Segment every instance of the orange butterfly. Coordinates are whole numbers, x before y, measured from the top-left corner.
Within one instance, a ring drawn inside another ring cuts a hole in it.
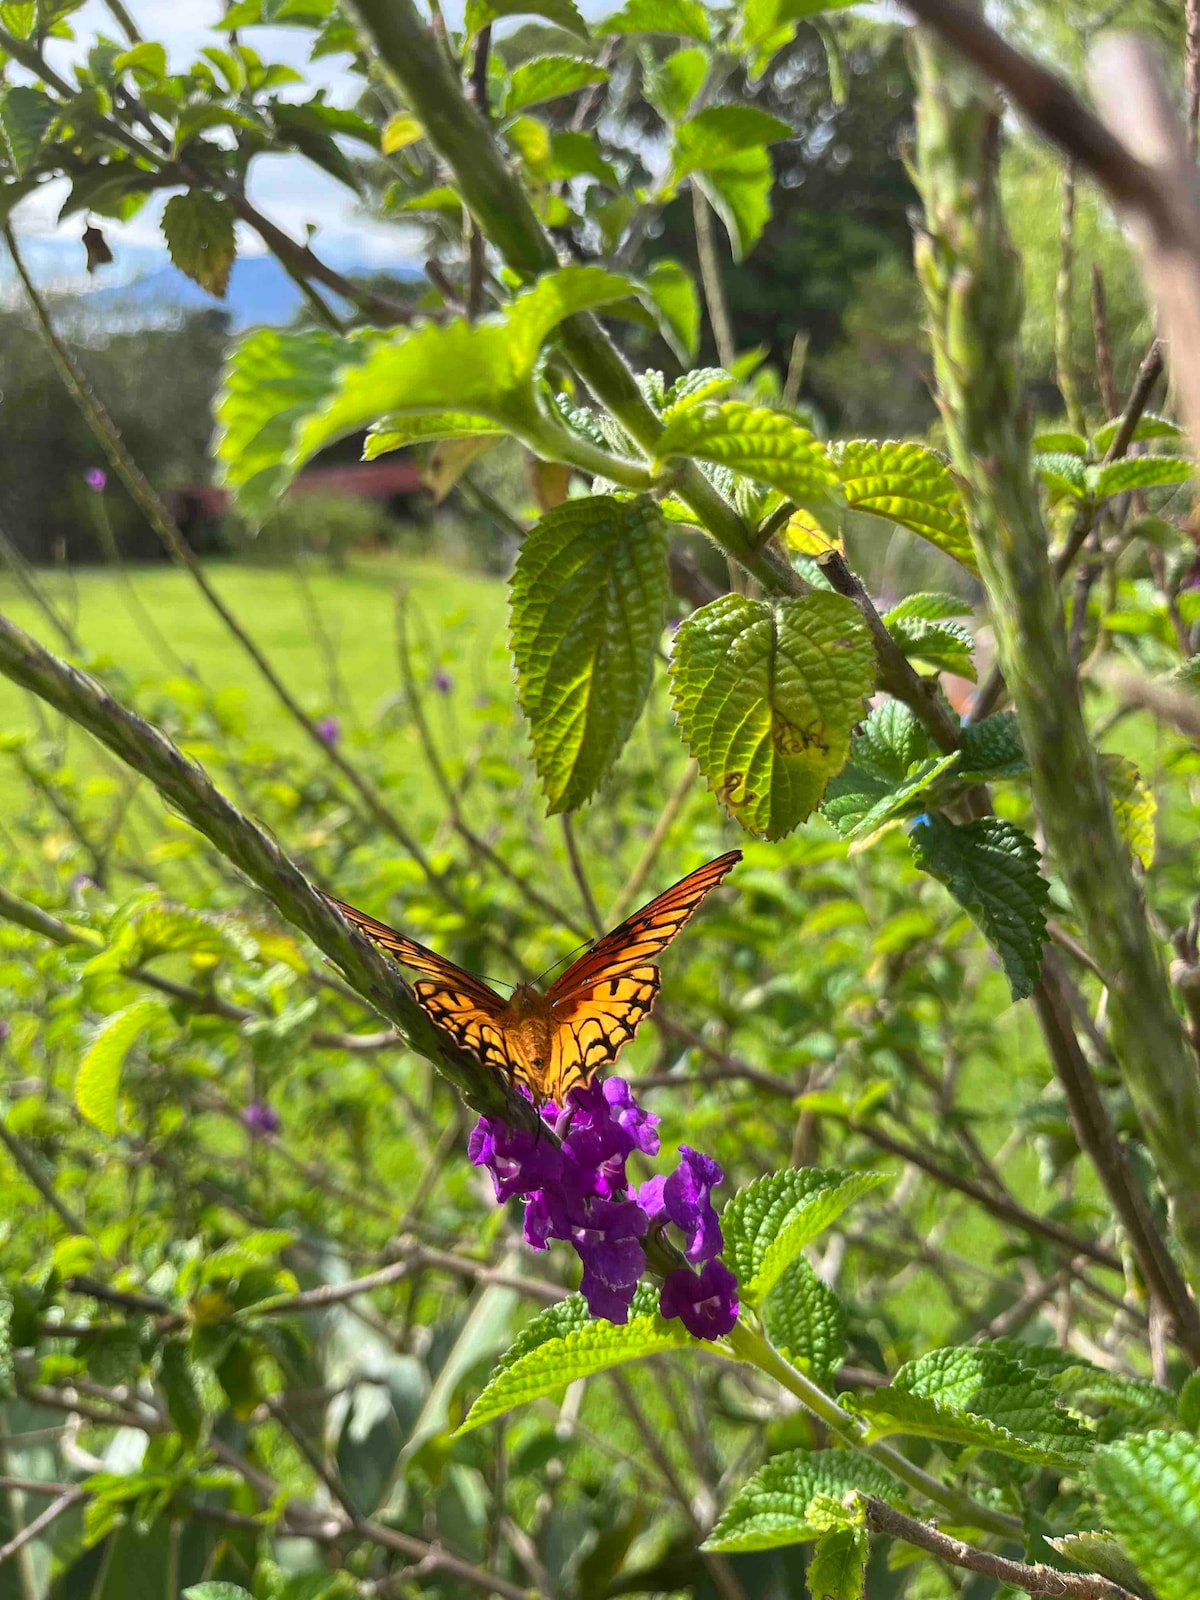
[[[507,1001],[482,981],[435,952],[348,905],[328,896],[345,917],[400,963],[430,976],[414,984],[414,995],[430,1019],[483,1064],[528,1087],[537,1103],[552,1101],[561,1107],[572,1088],[586,1083],[595,1071],[612,1063],[650,1011],[662,981],[654,961],[681,930],[706,895],[721,882],[743,855],[735,849],[700,867],[640,909],[574,961],[544,993],[531,984],[520,984]]]

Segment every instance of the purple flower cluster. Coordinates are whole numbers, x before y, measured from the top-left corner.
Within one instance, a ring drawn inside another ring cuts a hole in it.
[[[339,743],[341,736],[340,722],[338,718],[330,716],[317,721],[315,726],[318,736],[327,747],[332,748]]]
[[[724,1240],[710,1195],[724,1175],[716,1160],[682,1146],[680,1165],[668,1176],[651,1178],[632,1195],[627,1192],[626,1162],[631,1153],[658,1154],[657,1117],[640,1109],[626,1082],[612,1077],[572,1091],[564,1111],[544,1107],[542,1114],[561,1138],[558,1146],[530,1131],[484,1116],[468,1142],[471,1161],[490,1170],[499,1203],[519,1196],[526,1199],[524,1237],[533,1248],[544,1251],[554,1239],[572,1243],[583,1265],[581,1289],[592,1314],[623,1325],[647,1262],[643,1240],[650,1229],[674,1225],[683,1236],[687,1261],[702,1268],[682,1267],[668,1273],[659,1303],[664,1317],[679,1317],[694,1336],[713,1339],[730,1332],[738,1316],[737,1285],[733,1274],[717,1258]]]

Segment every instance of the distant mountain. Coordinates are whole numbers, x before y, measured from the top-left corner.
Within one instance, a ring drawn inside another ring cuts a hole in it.
[[[78,296],[74,310],[88,320],[126,327],[143,326],[206,308],[227,311],[236,330],[259,325],[281,325],[291,321],[305,300],[300,290],[273,256],[239,256],[232,269],[227,293],[223,301],[207,293],[168,262],[125,284],[92,289]],[[400,263],[388,269],[366,264],[360,266],[339,262],[339,270],[346,276],[386,276],[407,284],[421,280],[423,273],[411,263]]]

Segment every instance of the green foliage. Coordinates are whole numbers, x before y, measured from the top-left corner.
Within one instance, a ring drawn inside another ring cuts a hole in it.
[[[1092,1437],[1071,1414],[1060,1406],[1055,1388],[1047,1378],[1005,1350],[983,1345],[937,1350],[902,1367],[891,1384],[856,1399],[856,1410],[868,1419],[875,1435],[910,1434],[958,1445],[992,1450],[1025,1461],[1066,1467],[1088,1458]]]
[[[366,344],[349,345],[322,329],[286,333],[263,328],[248,335],[235,346],[226,365],[215,408],[217,427],[214,448],[221,480],[232,492],[239,509],[253,524],[263,521],[295,471],[287,459],[295,425],[332,393],[338,373],[355,352],[365,359]]]
[[[772,1343],[793,1364],[820,1383],[828,1385],[846,1353],[846,1315],[839,1299],[819,1278],[803,1256],[797,1256],[788,1266],[774,1287],[766,1296],[762,1309],[765,1330]]]
[[[551,814],[573,810],[590,798],[618,756],[644,704],[652,678],[655,648],[661,631],[667,588],[666,549],[661,515],[651,500],[596,496],[568,501],[542,518],[524,542],[511,584],[512,642],[521,706],[530,724],[535,760]]]
[[[235,253],[235,214],[231,203],[201,190],[190,190],[168,200],[162,215],[162,229],[173,263],[202,288],[220,298],[224,298]]]
[[[638,1314],[635,1307],[626,1325],[618,1326],[599,1318],[572,1326],[578,1314],[573,1306],[561,1323],[569,1329],[561,1335],[539,1337],[536,1344],[525,1343],[519,1355],[509,1353],[471,1408],[460,1432],[467,1432],[537,1398],[558,1393],[569,1384],[624,1363],[686,1346],[689,1337],[678,1321],[666,1322],[658,1313],[656,1308]]]
[[[139,1000],[108,1018],[97,1030],[91,1042],[81,1058],[75,1084],[75,1101],[80,1113],[107,1135],[114,1135],[117,1130],[117,1112],[121,1074],[126,1057],[137,1039],[164,1015],[164,1007],[160,1001],[148,998]]]
[[[585,58],[565,55],[548,55],[523,62],[514,69],[505,91],[504,110],[507,116],[533,105],[558,98],[590,85],[608,81],[610,75],[604,68]]]
[[[681,730],[710,787],[743,827],[772,839],[784,837],[818,805],[829,779],[842,769],[849,749],[850,735],[874,679],[874,657],[868,634],[850,601],[831,593],[813,593],[800,599],[770,604],[731,594],[695,612],[677,632],[671,666],[674,703]]]
[[[705,7],[696,0],[626,0],[626,4],[601,22],[595,31],[601,35],[650,33],[671,34],[695,39],[703,43],[709,39],[709,20]]]
[[[920,444],[858,440],[837,445],[831,454],[849,508],[871,513],[911,529],[973,572],[975,563],[958,487],[944,458]]]
[[[477,412],[522,435],[538,438],[545,428],[534,392],[533,371],[543,344],[566,317],[625,298],[631,290],[628,280],[596,267],[569,267],[543,277],[535,286],[519,294],[505,312],[473,324],[464,319],[429,325],[378,340],[357,359],[354,344],[344,346],[345,359],[327,396],[294,431],[288,461],[295,468],[327,444],[391,413],[437,413],[449,410]]]
[[[705,1549],[728,1552],[760,1550],[801,1542],[820,1536],[828,1528],[828,1501],[838,1502],[853,1491],[901,1504],[898,1486],[880,1464],[854,1452],[828,1450],[815,1451],[793,1450],[774,1457],[747,1481],[708,1537]]]
[[[485,26],[500,18],[519,15],[534,15],[542,17],[567,31],[586,38],[588,34],[587,26],[572,0],[467,0],[465,24],[468,35],[475,35]]]
[[[748,405],[741,401],[694,400],[669,416],[657,449],[662,460],[684,455],[736,471],[781,491],[800,505],[826,506],[837,481],[822,445],[811,432],[786,414]]]
[[[759,1304],[776,1286],[807,1244],[831,1226],[850,1205],[886,1180],[884,1174],[867,1172],[848,1175],[833,1170],[798,1169],[766,1175],[741,1188],[726,1207],[722,1221],[725,1239],[725,1257],[739,1281],[741,1297],[752,1306]],[[785,1307],[789,1290],[783,1289]]]
[[[1039,857],[1033,842],[1009,821],[988,817],[958,826],[939,814],[921,818],[911,831],[913,858],[926,871],[943,883],[976,921],[1001,957],[1015,998],[1029,995],[1038,977],[1045,934],[1044,906],[1049,887],[1039,871]]]
[[[1133,1559],[1139,1573],[1163,1600],[1189,1600],[1200,1555],[1200,1444],[1192,1434],[1153,1432],[1120,1440],[1097,1451],[1092,1472],[1100,1493],[1105,1522]]]
[[[913,712],[901,703],[889,700],[872,710],[854,737],[849,765],[828,785],[822,811],[845,838],[872,840],[881,829],[923,808],[922,797],[942,776],[958,766],[959,754],[937,756]]]
[[[807,1583],[814,1600],[861,1600],[864,1590],[869,1544],[865,1529],[860,1527],[835,1527],[823,1533],[817,1543],[807,1571]]]

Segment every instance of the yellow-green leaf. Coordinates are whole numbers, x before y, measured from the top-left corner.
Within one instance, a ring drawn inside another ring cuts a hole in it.
[[[907,527],[953,557],[971,571],[977,571],[958,485],[948,465],[938,453],[919,443],[859,440],[833,446],[831,453],[849,508],[870,513]]]
[[[121,1073],[126,1056],[137,1038],[166,1012],[161,1001],[146,998],[135,1002],[128,1007],[106,1018],[96,1031],[80,1062],[75,1081],[75,1102],[80,1113],[103,1133],[112,1136],[117,1132],[117,1108]]]

